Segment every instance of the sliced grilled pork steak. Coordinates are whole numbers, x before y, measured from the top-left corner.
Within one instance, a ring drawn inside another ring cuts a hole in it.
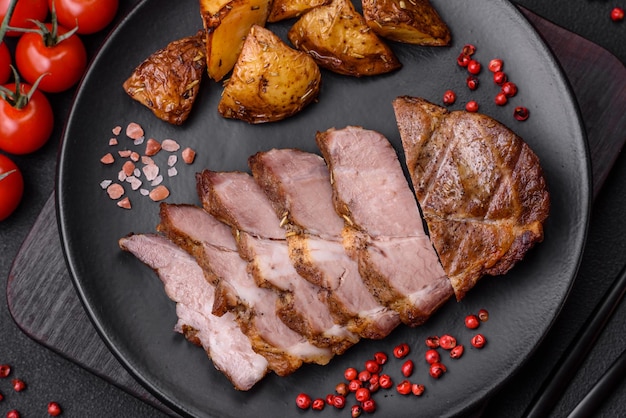
[[[549,213],[550,199],[538,158],[524,141],[504,125],[485,115],[460,111],[451,111],[418,98],[404,96],[396,98],[393,104],[406,158],[408,169],[434,245],[459,301],[484,274],[497,275],[505,273],[537,243],[543,240],[543,225]]]
[[[342,243],[343,220],[335,212],[332,202],[332,189],[326,164],[320,156],[294,149],[274,149],[267,152],[257,153],[248,160],[254,177],[271,201],[277,214],[285,219],[281,222],[286,229],[291,258],[297,271],[304,277],[328,290],[330,305],[336,315],[341,318],[349,329],[365,338],[384,338],[400,323],[398,313],[380,304],[372,295],[360,276],[357,263],[347,255]]]
[[[161,204],[161,222],[157,228],[183,248],[194,255],[210,278],[217,284],[213,312],[218,315],[233,311],[242,330],[250,339],[253,349],[268,360],[270,369],[282,376],[290,374],[300,367],[303,362],[327,364],[333,356],[331,350],[314,346],[301,335],[286,326],[276,313],[278,297],[274,291],[259,287],[247,269],[247,263],[239,256],[237,245],[229,227],[216,219],[201,208],[190,205],[177,205]]]
[[[216,317],[212,312],[215,288],[205,280],[203,272],[193,257],[164,237],[156,235],[131,235],[120,240],[119,244],[121,248],[132,253],[141,261],[156,271],[163,283],[168,297],[176,302],[176,310],[178,319],[175,330],[183,334],[189,341],[202,346],[212,360],[216,368],[226,375],[226,376],[238,390],[247,390],[264,377],[268,369],[268,361],[253,350],[250,341],[241,331],[232,312]]]
[[[451,297],[453,291],[427,235],[425,234],[417,204],[406,180],[394,149],[386,138],[378,132],[352,126],[341,129],[331,129],[316,134],[316,141],[330,169],[335,211],[345,219],[344,245],[348,251],[359,262],[359,270],[370,290],[379,301],[400,313],[401,321],[410,326],[420,325],[440,306]]]
[[[285,237],[285,230],[280,227],[280,221],[262,190],[249,174],[241,172],[215,172],[204,170],[198,177],[198,187],[202,201],[207,211],[233,228],[236,232],[237,240],[242,257],[249,262],[249,268],[259,285],[277,290],[280,297],[279,317],[291,328],[304,335],[313,343],[321,347],[329,347],[338,355],[358,341],[359,337],[337,322],[331,313],[327,300],[327,291],[307,281],[297,273],[289,257],[289,251]]]

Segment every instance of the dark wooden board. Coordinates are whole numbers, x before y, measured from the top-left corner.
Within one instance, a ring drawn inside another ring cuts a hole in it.
[[[23,244],[11,268],[7,288],[7,299],[10,312],[16,323],[25,333],[38,342],[145,401],[166,412],[172,413],[143,389],[108,350],[91,324],[72,285],[61,249],[55,214],[54,194],[49,199]],[[526,10],[521,9],[552,49],[567,75],[579,104],[587,132],[592,164],[594,197],[598,193],[626,140],[626,114],[615,109],[626,109],[626,69],[623,64],[608,52],[594,44],[551,23]]]

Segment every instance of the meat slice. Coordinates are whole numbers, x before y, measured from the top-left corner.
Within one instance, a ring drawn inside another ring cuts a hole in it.
[[[147,107],[159,118],[172,124],[179,125],[183,124],[189,116],[196,98],[199,92],[202,77],[206,70],[205,43],[204,31],[199,31],[194,35],[171,42],[164,48],[157,51],[150,56],[136,68],[128,79],[123,84],[123,88],[130,97]]]
[[[249,269],[259,285],[276,290],[280,296],[279,316],[289,327],[305,336],[313,343],[322,347],[329,347],[338,355],[358,341],[359,337],[344,326],[335,321],[328,304],[326,291],[307,281],[299,275],[289,257],[289,250],[285,237],[285,231],[280,226],[279,218],[275,214],[269,201],[261,189],[249,174],[241,172],[213,172],[205,169],[198,177],[198,190],[205,209],[214,216],[233,228],[236,232],[237,240],[242,257],[249,262]]]
[[[461,300],[483,274],[499,275],[508,271],[537,243],[543,241],[543,225],[549,213],[550,198],[538,158],[524,141],[507,127],[485,115],[460,111],[451,111],[418,98],[404,96],[396,98],[393,104],[409,171],[416,195],[428,226],[431,238],[446,272],[451,280],[457,299]]]
[[[380,304],[372,295],[358,272],[358,265],[346,252],[342,242],[343,220],[335,212],[332,202],[332,190],[328,169],[323,159],[318,155],[294,149],[274,149],[267,152],[257,153],[248,160],[254,177],[271,201],[277,214],[283,218],[282,223],[287,231],[287,240],[290,250],[290,256],[297,271],[308,280],[328,290],[330,305],[336,315],[341,318],[349,329],[365,338],[385,338],[400,322],[398,313]]]
[[[330,169],[333,189],[335,211],[345,219],[344,245],[348,251],[358,262],[361,275],[372,293],[382,303],[398,312],[403,323],[412,326],[421,325],[440,306],[452,296],[453,290],[438,260],[437,255],[424,230],[418,207],[401,167],[394,149],[387,139],[380,133],[358,127],[349,126],[343,129],[331,129],[317,134],[316,141]]]
[[[205,272],[205,276],[216,284],[216,292],[213,312],[217,315],[223,315],[229,312],[234,313],[241,328],[251,341],[253,349],[268,360],[270,369],[282,376],[290,374],[299,368],[303,362],[322,364],[327,364],[333,356],[331,349],[316,347],[284,324],[278,317],[277,312],[278,295],[271,290],[259,287],[247,269],[247,263],[239,256],[237,245],[229,227],[220,222],[201,208],[190,205],[179,205],[161,204],[161,222],[158,229],[187,251],[195,256]]]
[[[155,270],[165,287],[166,295],[175,302],[178,319],[175,329],[192,342],[203,347],[215,365],[232,383],[238,390],[248,390],[264,376],[268,370],[268,361],[253,350],[250,341],[241,331],[232,312],[217,317],[211,313],[215,294],[215,288],[206,281],[202,270],[193,257],[162,236],[152,234],[150,235],[133,235],[120,239],[119,244],[121,248],[132,253],[145,264]]]

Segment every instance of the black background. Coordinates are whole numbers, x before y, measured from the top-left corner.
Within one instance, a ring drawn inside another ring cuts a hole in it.
[[[486,408],[483,415],[489,417],[520,416],[552,366],[567,346],[626,261],[626,216],[626,159],[620,155],[605,185],[594,204],[587,245],[578,277],[557,321],[543,343],[527,364]],[[20,410],[23,417],[46,416],[46,404],[53,399],[62,404],[65,416],[82,417],[122,416],[127,417],[154,417],[162,413],[93,375],[38,344],[22,333],[13,321],[6,305],[6,299],[2,298],[0,304],[0,363],[10,364],[15,372],[27,382],[28,389],[18,395],[13,393],[8,380],[0,382],[0,391],[5,399],[0,402],[0,417],[13,408]],[[65,120],[69,112],[74,90],[60,94],[49,95],[55,112],[55,128],[52,139],[40,151],[27,156],[13,157],[25,176],[25,196],[18,210],[8,219],[0,223],[0,287],[4,290],[12,261],[54,187],[56,157]],[[516,2],[555,23],[604,47],[626,64],[626,20],[616,24],[610,20],[610,10],[616,6],[626,8],[625,0],[593,1],[589,0],[565,1],[522,0]],[[594,349],[554,411],[552,416],[565,416],[626,346],[623,334],[626,329],[626,306],[622,306],[616,313]],[[626,384],[622,384],[608,399],[596,416],[621,416],[626,405]],[[91,58],[95,55],[113,24],[106,31],[83,38]],[[136,4],[136,0],[121,0],[116,23]],[[624,136],[625,132],[615,132],[616,137]],[[613,109],[623,113],[626,109]]]

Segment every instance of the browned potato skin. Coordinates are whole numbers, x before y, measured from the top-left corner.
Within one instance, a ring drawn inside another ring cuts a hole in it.
[[[310,54],[319,65],[337,73],[354,76],[369,76],[387,73],[400,68],[401,64],[393,52],[367,25],[363,16],[359,14],[349,0],[333,0],[329,5],[321,6],[311,10],[304,15],[293,25],[288,34],[289,39],[295,47]]]
[[[123,88],[130,97],[149,108],[157,117],[165,121],[179,126],[187,119],[199,90],[202,78],[206,70],[204,31],[199,31],[196,35],[173,41],[164,48],[155,52],[138,66],[123,84]]]
[[[379,35],[387,39],[405,43],[427,46],[446,46],[450,44],[451,35],[448,27],[428,0],[362,0],[363,14],[368,25]]]
[[[287,19],[298,17],[315,7],[327,4],[331,1],[329,0],[274,0],[271,9],[268,19],[268,22],[276,22]]]
[[[206,44],[207,52],[207,68],[209,76],[216,81],[220,81],[232,70],[241,50],[246,36],[250,29],[254,25],[264,26],[269,15],[271,0],[200,0],[200,10],[207,36]]]
[[[277,36],[267,29],[256,25],[251,28],[233,72],[224,89],[217,111],[224,117],[239,119],[254,124],[281,120],[298,112],[318,97],[320,88],[321,74],[318,66],[308,54],[292,49]]]

